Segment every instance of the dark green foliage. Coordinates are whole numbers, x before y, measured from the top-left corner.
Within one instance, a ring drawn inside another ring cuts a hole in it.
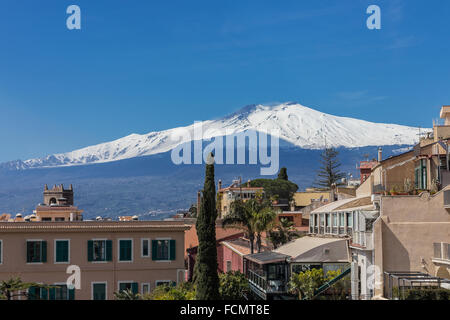
[[[345,177],[345,174],[339,171],[340,164],[337,158],[339,153],[336,149],[332,148],[326,148],[323,152],[321,156],[320,162],[321,166],[317,175],[316,182],[317,187],[327,188],[330,189],[334,184],[339,185],[341,179]]]
[[[286,167],[282,167],[279,172],[278,177],[278,179],[287,180],[288,180],[287,169]]]
[[[215,188],[214,173],[214,164],[207,164],[203,194],[200,210],[196,223],[197,234],[199,242],[198,253],[196,259],[194,275],[194,280],[197,288],[196,295],[197,300],[219,300],[219,280],[217,270],[218,269],[217,258],[215,223],[217,216]]]
[[[8,280],[4,280],[0,282],[0,300],[10,300],[15,297],[24,297],[28,298],[28,289],[32,287],[41,288],[47,289],[56,288],[56,286],[45,285],[31,282],[29,283],[22,281],[20,277],[14,277]]]
[[[267,198],[271,198],[277,195],[279,199],[286,199],[291,200],[294,193],[298,190],[298,186],[294,183],[290,181],[281,179],[257,179],[250,181],[250,187],[263,187],[265,194]]]
[[[128,289],[118,292],[114,292],[114,296],[116,300],[141,300],[141,295],[137,293],[133,293],[130,289]]]
[[[219,275],[220,281],[220,287],[219,291],[222,299],[225,300],[243,300],[243,296],[249,289],[248,281],[243,273],[236,271],[230,271]]]
[[[418,288],[416,289],[405,289],[404,294],[404,300],[450,300],[450,290],[442,288]],[[398,294],[402,300],[402,293],[400,289]]]
[[[290,221],[285,218],[281,218],[279,225],[277,225],[274,229],[274,230],[269,231],[268,236],[269,239],[272,243],[275,249],[282,245],[287,243],[294,239],[299,237],[299,236],[296,232],[294,227],[294,223]]]

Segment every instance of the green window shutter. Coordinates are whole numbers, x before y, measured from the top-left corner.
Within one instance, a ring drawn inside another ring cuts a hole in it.
[[[36,297],[35,296],[36,287],[32,286],[28,288],[28,300],[35,300]]]
[[[138,294],[138,284],[137,282],[133,282],[131,286],[131,290],[133,294]]]
[[[155,240],[152,240],[152,260],[158,260],[157,253],[158,244],[157,242],[159,241]]]
[[[31,254],[33,246],[33,243],[31,242],[27,242],[27,261],[28,263],[32,262],[32,258]],[[32,288],[34,287],[30,287],[30,289]]]
[[[106,240],[106,261],[112,261],[112,240]]]
[[[126,290],[126,283],[120,283],[119,286],[119,292]]]
[[[40,288],[40,299],[43,300],[48,300],[48,292],[47,288]]]
[[[176,258],[176,240],[170,240],[169,243],[169,260],[175,260]]]
[[[75,300],[75,288],[71,288],[73,289],[68,289],[68,300]]]
[[[41,262],[47,262],[47,241],[42,241],[41,244]]]
[[[93,242],[92,240],[88,240],[87,250],[88,254],[88,261],[93,261]]]
[[[49,291],[49,300],[55,300],[56,298],[56,288],[50,288]]]

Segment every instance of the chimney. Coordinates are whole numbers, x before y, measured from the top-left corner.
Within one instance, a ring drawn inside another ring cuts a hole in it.
[[[45,184],[44,189],[44,191],[48,191],[48,187],[47,184]]]
[[[378,162],[381,162],[382,160],[382,149],[380,146],[378,149]]]
[[[218,188],[219,190],[222,189],[222,180],[219,179],[218,184]]]

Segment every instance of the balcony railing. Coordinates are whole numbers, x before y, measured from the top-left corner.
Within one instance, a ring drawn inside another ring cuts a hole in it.
[[[266,293],[282,293],[286,291],[286,285],[284,280],[266,280],[266,278],[250,270],[248,270],[248,278],[249,282],[260,290]]]

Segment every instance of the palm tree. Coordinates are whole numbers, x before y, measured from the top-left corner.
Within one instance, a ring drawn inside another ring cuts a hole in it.
[[[255,219],[254,224],[255,222],[256,241],[257,249],[258,253],[261,252],[261,243],[262,241],[261,237],[261,233],[272,229],[276,218],[276,214],[269,202],[268,203],[258,211],[256,211],[255,215]]]
[[[52,288],[56,288],[55,286],[51,286],[34,283],[29,283],[23,282],[19,277],[15,277],[8,280],[4,280],[0,282],[0,299],[10,300],[15,297],[23,296],[28,297],[28,289],[32,287],[36,287],[48,289]]]
[[[294,223],[286,218],[281,218],[280,221],[279,225],[277,226],[275,231],[273,231],[273,230],[269,232],[269,238],[275,248],[279,247],[279,246],[289,242],[294,239],[299,237],[299,236],[295,231],[294,227]]]
[[[231,205],[231,213],[225,217],[222,223],[223,227],[232,226],[245,230],[250,240],[251,255],[254,253],[254,248],[255,236],[256,234],[256,241],[258,252],[261,252],[261,236],[262,232],[269,230],[273,227],[273,223],[275,219],[276,214],[272,208],[270,201],[264,201],[258,198],[259,199],[251,199],[245,202],[240,199],[233,201]]]
[[[237,199],[231,203],[230,208],[230,213],[223,219],[222,224],[223,227],[231,226],[239,228],[243,230],[247,233],[250,243],[251,254],[255,253],[254,252],[255,226],[254,212],[253,214],[251,202],[255,201],[252,199],[244,203],[241,199]]]

